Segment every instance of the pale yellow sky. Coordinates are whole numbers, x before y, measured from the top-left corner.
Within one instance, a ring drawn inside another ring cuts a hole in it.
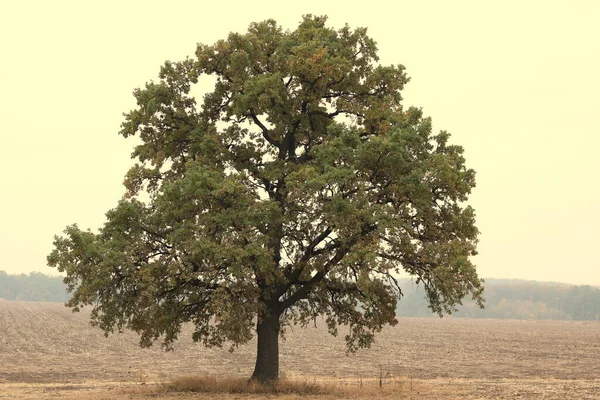
[[[286,28],[294,29],[304,13],[328,14],[331,27],[364,26],[378,43],[383,64],[404,64],[412,80],[405,91],[405,104],[420,106],[433,118],[435,130],[446,129],[452,133],[452,141],[465,147],[468,165],[477,170],[478,185],[471,198],[482,234],[476,262],[482,277],[517,278],[600,285],[599,237],[600,215],[600,123],[598,119],[600,107],[600,2],[596,1],[451,1],[307,1],[286,3],[279,1],[178,2],[122,1],[89,2],[57,1],[2,1],[0,7],[0,269],[12,273],[36,271],[55,273],[44,265],[54,236],[75,221],[83,228],[97,229],[123,193],[122,179],[129,166],[132,143],[117,134],[123,113],[134,106],[132,90],[155,78],[164,60],[180,60],[193,55],[197,42],[212,43],[233,31],[245,31],[250,22],[273,18]]]

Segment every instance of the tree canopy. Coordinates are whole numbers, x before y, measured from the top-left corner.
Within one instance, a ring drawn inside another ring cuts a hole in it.
[[[47,262],[66,274],[65,280],[73,294],[68,307],[93,306],[92,321],[108,333],[129,328],[140,333],[143,347],[160,338],[168,349],[188,321],[195,326],[194,338],[208,346],[237,345],[250,341],[255,330],[258,338],[257,360],[253,378],[263,382],[278,378],[278,338],[291,323],[305,326],[322,315],[332,335],[343,325],[349,352],[369,345],[385,324],[396,324],[395,306],[402,293],[395,277],[406,272],[423,283],[431,310],[440,314],[452,312],[468,293],[481,305],[483,285],[469,257],[476,254],[477,231],[473,209],[465,204],[475,183],[475,171],[466,167],[462,147],[450,144],[448,132],[432,133],[432,123],[417,107],[403,107],[401,92],[408,79],[404,67],[379,65],[376,44],[363,28],[327,28],[326,17],[305,16],[295,31],[284,30],[272,20],[251,24],[245,34],[234,33],[212,45],[199,44],[194,57],[178,62],[167,61],[160,70],[159,80],[134,91],[138,107],[127,113],[120,134],[141,139],[131,157],[138,160],[125,176],[126,195],[107,215],[106,224],[96,233],[70,225],[56,241]],[[192,90],[202,76],[212,76],[215,86],[199,100]]]

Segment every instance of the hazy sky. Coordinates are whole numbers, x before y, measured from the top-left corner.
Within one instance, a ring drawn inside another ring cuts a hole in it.
[[[468,165],[477,171],[477,185],[470,202],[477,211],[477,224],[482,233],[476,262],[481,276],[543,280],[600,285],[600,162],[598,156],[600,144],[600,2],[596,1],[446,1],[376,1],[360,2],[330,1],[272,2],[264,1],[184,2],[118,1],[91,2],[87,1],[2,1],[0,13],[0,269],[12,273],[36,271],[56,273],[45,264],[55,234],[60,234],[66,225],[77,222],[80,227],[96,229],[104,222],[104,213],[115,205],[124,192],[122,178],[133,161],[129,158],[133,142],[117,135],[123,112],[135,107],[131,92],[156,76],[165,59],[177,61],[193,55],[197,42],[210,44],[233,31],[244,32],[250,22],[273,18],[286,28],[295,29],[303,14],[328,14],[331,27],[368,27],[370,36],[377,41],[382,64],[404,64],[412,79],[405,92],[405,104],[419,106],[433,118],[434,130],[446,129],[452,134],[451,142],[464,146]]]

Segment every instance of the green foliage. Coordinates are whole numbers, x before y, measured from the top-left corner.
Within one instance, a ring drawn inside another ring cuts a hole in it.
[[[184,322],[195,324],[194,338],[207,345],[238,344],[249,341],[256,322],[266,315],[279,315],[282,330],[289,324],[306,325],[323,314],[333,335],[340,324],[348,325],[348,350],[369,346],[375,334],[386,324],[396,324],[395,307],[401,293],[394,276],[405,271],[422,281],[431,309],[438,314],[454,311],[468,293],[481,305],[483,287],[469,256],[476,254],[477,233],[473,209],[464,204],[475,184],[474,171],[466,167],[462,147],[449,144],[449,133],[432,134],[431,121],[417,108],[403,108],[401,91],[408,80],[403,66],[379,66],[376,45],[363,28],[334,30],[325,26],[326,18],[307,15],[295,31],[284,31],[272,20],[251,24],[246,34],[233,33],[213,45],[198,44],[195,59],[165,63],[156,81],[134,92],[138,107],[127,113],[120,134],[142,139],[132,155],[138,161],[125,176],[127,194],[107,216],[107,223],[96,233],[69,226],[62,237],[56,237],[48,263],[62,272],[73,295],[68,305],[76,309],[84,305],[93,305],[92,319],[107,332],[129,328],[139,332],[144,347],[161,337],[167,348],[177,337]],[[190,91],[202,75],[214,76],[216,84],[199,104]]]

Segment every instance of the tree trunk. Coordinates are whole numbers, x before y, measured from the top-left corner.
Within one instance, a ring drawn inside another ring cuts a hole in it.
[[[257,327],[257,354],[255,368],[253,373],[251,379],[261,383],[275,382],[279,378],[279,349],[278,345],[280,325],[279,317],[279,313],[271,310],[258,318]]]

